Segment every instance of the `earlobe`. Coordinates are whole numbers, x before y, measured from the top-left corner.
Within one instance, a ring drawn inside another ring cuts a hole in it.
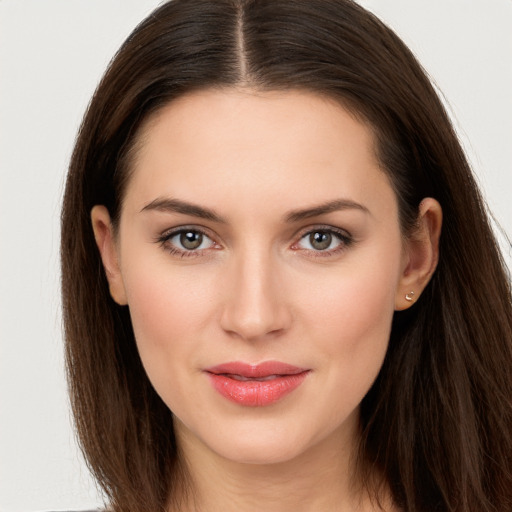
[[[91,211],[91,220],[96,243],[98,247],[109,286],[110,294],[115,302],[122,306],[127,304],[126,295],[119,264],[119,260],[115,243],[113,228],[108,210],[104,205],[95,205]]]
[[[439,255],[439,242],[442,224],[442,209],[438,201],[432,198],[425,198],[420,203],[416,230],[407,241],[404,250],[403,267],[395,298],[395,310],[402,310],[406,309],[416,302],[431,278],[437,266]]]

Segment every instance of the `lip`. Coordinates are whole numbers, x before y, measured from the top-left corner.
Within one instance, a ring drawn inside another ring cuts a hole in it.
[[[273,404],[299,387],[311,370],[277,361],[268,361],[255,365],[237,361],[225,363],[204,370],[207,374],[214,389],[227,399],[242,406],[253,407],[260,407]]]

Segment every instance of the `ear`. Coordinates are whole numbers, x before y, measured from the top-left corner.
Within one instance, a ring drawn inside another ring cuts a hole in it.
[[[108,210],[104,205],[95,205],[91,211],[91,220],[96,243],[99,250],[106,275],[109,285],[110,294],[114,301],[120,305],[127,305],[126,295],[119,264],[119,261],[113,228]]]
[[[395,300],[395,310],[404,310],[411,306],[419,297],[427,285],[437,266],[439,255],[439,242],[442,224],[442,209],[438,201],[432,198],[425,198],[420,203],[416,230],[406,242],[404,249],[402,271],[398,285]]]

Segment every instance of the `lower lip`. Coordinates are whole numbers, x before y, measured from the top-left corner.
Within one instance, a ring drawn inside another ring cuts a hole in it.
[[[269,405],[278,401],[296,389],[305,379],[309,371],[305,371],[297,374],[277,376],[269,380],[263,381],[251,380],[241,381],[219,374],[209,373],[210,380],[215,390],[227,399],[240,405],[251,407],[260,407]]]

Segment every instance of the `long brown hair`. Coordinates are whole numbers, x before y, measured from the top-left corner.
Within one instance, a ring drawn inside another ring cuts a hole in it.
[[[178,451],[172,431],[172,414],[151,387],[136,350],[128,309],[115,304],[111,299],[90,223],[90,209],[97,204],[106,204],[115,223],[119,214],[139,127],[151,114],[180,95],[200,88],[249,86],[259,90],[301,89],[335,98],[373,128],[381,167],[389,175],[398,199],[402,231],[406,237],[414,226],[420,200],[430,195],[440,202],[445,213],[438,268],[418,303],[409,310],[395,313],[388,352],[381,373],[361,405],[361,440],[359,464],[369,476],[376,468],[383,474],[397,505],[408,511],[512,511],[512,311],[510,282],[488,221],[486,209],[450,121],[423,70],[402,41],[378,19],[350,0],[175,0],[160,7],[136,28],[113,59],[93,98],[81,126],[70,165],[62,214],[62,289],[69,384],[79,439],[88,463],[116,511],[164,510],[180,474]]]

